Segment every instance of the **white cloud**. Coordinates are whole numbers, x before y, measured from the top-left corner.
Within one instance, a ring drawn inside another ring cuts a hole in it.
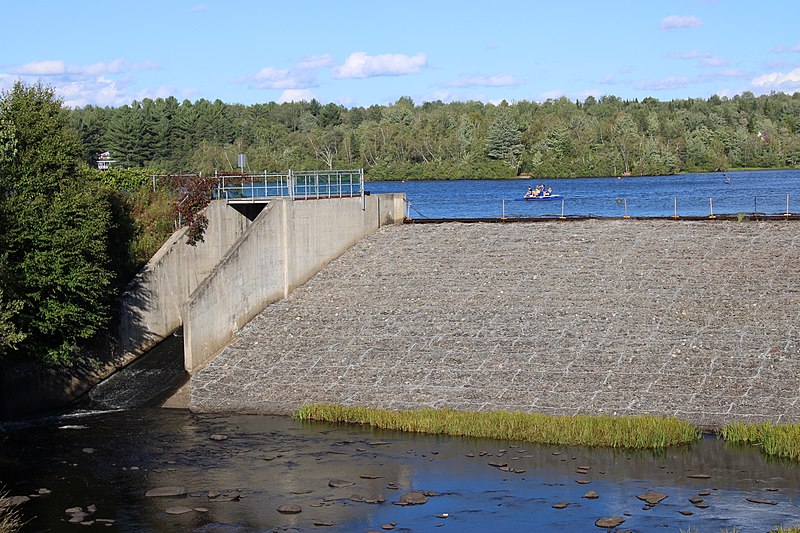
[[[75,108],[93,104],[101,107],[110,106],[120,106],[128,103],[132,100],[127,93],[118,86],[116,81],[102,77],[91,80],[74,81],[57,85],[55,89],[58,97],[62,99],[65,106]]]
[[[523,84],[522,81],[510,75],[496,75],[492,76],[477,76],[459,79],[445,84],[448,87],[501,87],[514,86]]]
[[[308,69],[318,69],[328,67],[333,64],[333,57],[327,53],[321,56],[310,56],[301,60],[296,66],[297,69],[307,70]]]
[[[680,54],[673,54],[669,56],[674,59],[687,60],[697,60],[699,64],[703,66],[716,67],[726,66],[729,63],[724,59],[707,52],[701,52],[697,50],[693,50]]]
[[[44,60],[42,61],[34,62],[23,65],[16,70],[16,74],[25,75],[41,76],[44,75],[60,75],[66,73],[66,68],[64,62],[59,60]]]
[[[773,90],[780,91],[800,89],[800,67],[791,71],[785,73],[779,72],[775,72],[767,74],[755,78],[750,82],[753,87],[765,90]]]
[[[427,65],[427,56],[423,53],[419,53],[413,56],[408,56],[404,54],[386,54],[374,56],[370,56],[363,52],[355,52],[348,57],[343,65],[334,69],[334,78],[364,78],[380,76],[393,76],[409,74],[418,72]]]
[[[693,28],[697,28],[703,25],[702,21],[698,18],[694,16],[669,16],[661,20],[660,27],[665,30],[669,30]]]
[[[314,95],[312,91],[308,89],[288,89],[284,90],[278,100],[278,103],[292,102],[307,101],[314,99]]]
[[[684,77],[668,77],[664,79],[646,82],[646,81],[638,82],[635,87],[640,90],[667,90],[681,88],[693,83],[690,78]]]
[[[262,89],[295,90],[312,88],[318,85],[316,79],[319,70],[332,65],[334,59],[328,54],[320,56],[311,56],[303,59],[292,68],[282,69],[267,67],[263,68],[253,76],[234,80],[234,82],[249,82],[251,88]]]
[[[8,73],[1,75],[5,77],[14,76],[14,81],[19,80],[29,84],[34,84],[44,79],[47,84],[53,88],[57,96],[69,107],[82,107],[86,105],[111,106],[124,105],[134,99],[127,90],[131,80],[125,76],[135,71],[159,68],[159,64],[149,61],[130,63],[122,59],[116,59],[108,63],[100,62],[86,65],[68,64],[61,60],[41,60],[10,68]]]
[[[800,43],[799,43],[792,46],[779,46],[775,48],[775,51],[779,53],[800,53]]]
[[[701,52],[695,49],[688,52],[683,53],[679,54],[671,54],[670,57],[674,59],[701,59],[706,58],[711,56],[711,54],[705,52]]]
[[[303,80],[298,77],[296,72],[288,69],[276,69],[272,67],[267,67],[262,69],[252,78],[254,83],[251,85],[256,88],[279,89],[289,89],[308,88],[310,80]]]

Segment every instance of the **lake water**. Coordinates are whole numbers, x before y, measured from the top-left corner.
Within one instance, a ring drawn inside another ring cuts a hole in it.
[[[82,519],[94,530],[142,532],[373,531],[394,522],[394,531],[602,531],[594,524],[600,518],[618,516],[625,520],[618,530],[643,531],[764,532],[777,525],[800,524],[800,464],[770,461],[752,447],[730,447],[715,438],[658,453],[562,446],[533,446],[523,443],[375,431],[352,426],[302,422],[282,417],[250,415],[195,415],[186,411],[149,408],[94,414],[83,412],[0,426],[0,479],[13,495],[35,495],[22,508],[27,532],[88,530],[69,521],[74,515],[65,511],[76,507],[97,509]],[[396,506],[402,495],[413,491],[425,492],[430,500],[422,505]],[[147,490],[166,486],[184,487],[186,496],[146,497]],[[667,497],[652,508],[637,497],[653,490]],[[277,508],[287,504],[300,505],[300,514],[282,514]],[[187,512],[175,515],[166,512],[180,506]],[[502,470],[488,463],[506,464],[514,471]],[[585,497],[593,490],[598,498]]]
[[[405,192],[410,203],[410,219],[435,218],[456,219],[499,218],[504,215],[509,218],[560,217],[562,213],[562,201],[520,201],[528,187],[543,183],[552,188],[553,193],[563,196],[563,214],[567,217],[587,216],[600,217],[672,217],[677,210],[678,216],[707,216],[711,214],[763,213],[770,215],[781,215],[787,212],[787,194],[790,213],[800,213],[800,170],[770,170],[646,177],[596,178],[481,180],[444,180],[393,182],[369,182],[364,186],[372,193]]]

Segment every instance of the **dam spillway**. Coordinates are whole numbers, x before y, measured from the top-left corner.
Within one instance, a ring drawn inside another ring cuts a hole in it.
[[[800,235],[794,222],[631,220],[616,219],[504,224],[450,224],[387,226],[363,239],[283,300],[272,304],[240,331],[236,339],[192,376],[190,405],[193,410],[287,413],[306,403],[328,402],[393,409],[436,408],[538,412],[549,414],[670,414],[708,428],[734,421],[800,422]]]

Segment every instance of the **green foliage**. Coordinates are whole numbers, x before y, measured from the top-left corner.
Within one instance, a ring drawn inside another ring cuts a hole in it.
[[[753,424],[746,424],[737,422],[725,426],[721,432],[721,436],[727,441],[758,446],[765,455],[796,460],[800,460],[800,424],[775,424],[768,422]]]
[[[7,194],[11,191],[22,195],[47,194],[59,189],[63,181],[77,172],[82,152],[82,148],[76,132],[68,126],[69,118],[59,101],[55,99],[53,90],[42,85],[26,86],[17,81],[9,92],[3,94],[0,100],[0,120],[4,124],[5,140],[3,144],[8,145],[9,130],[14,140],[14,154],[0,158],[0,194]]]
[[[26,334],[20,331],[14,323],[14,320],[22,309],[22,302],[18,300],[6,301],[3,289],[0,287],[0,356],[11,350],[15,349],[18,344],[25,339]]]
[[[51,90],[40,85],[28,86],[18,83],[0,98],[0,119],[4,125],[4,140],[13,137],[14,150],[6,152],[0,163],[0,279],[4,290],[0,301],[0,327],[3,333],[2,351],[14,350],[53,361],[63,361],[72,357],[76,345],[100,332],[107,324],[118,271],[124,271],[131,262],[125,252],[132,225],[124,216],[125,210],[121,199],[114,191],[95,180],[96,173],[81,165],[83,150],[74,131],[68,124],[68,116]]]
[[[27,335],[20,348],[55,361],[69,359],[73,348],[79,341],[91,338],[105,325],[109,317],[109,302],[113,277],[106,238],[111,224],[111,209],[95,191],[81,185],[67,188],[47,196],[41,195],[26,198],[16,194],[3,202],[9,226],[2,237],[2,243],[8,254],[8,288],[12,296],[23,303],[18,315],[17,326]]]
[[[747,93],[731,98],[690,99],[661,102],[651,97],[640,101],[625,101],[612,96],[573,102],[565,98],[540,103],[524,101],[495,105],[476,102],[426,102],[418,106],[406,96],[390,105],[348,109],[335,104],[321,105],[318,101],[258,104],[247,106],[204,100],[179,102],[174,98],[146,100],[117,108],[87,107],[70,111],[70,122],[77,128],[85,145],[84,160],[93,161],[101,151],[110,150],[114,159],[128,166],[146,167],[156,165],[171,173],[236,171],[236,154],[246,153],[250,170],[275,172],[291,168],[299,170],[318,168],[364,168],[369,175],[387,179],[417,179],[422,176],[447,179],[478,176],[488,178],[524,173],[539,176],[565,177],[618,175],[627,170],[636,176],[736,168],[771,168],[800,165],[800,93],[757,96]],[[11,131],[0,137],[0,152],[13,141]]]

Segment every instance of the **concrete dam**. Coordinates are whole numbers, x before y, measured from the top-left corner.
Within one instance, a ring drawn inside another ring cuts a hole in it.
[[[293,291],[271,303],[238,331],[218,354],[192,371],[190,408],[199,411],[232,411],[286,414],[306,403],[326,402],[394,409],[429,407],[474,410],[506,410],[560,414],[672,415],[708,428],[735,421],[800,422],[800,235],[791,221],[707,221],[607,219],[526,223],[467,223],[384,225],[364,237]]]

